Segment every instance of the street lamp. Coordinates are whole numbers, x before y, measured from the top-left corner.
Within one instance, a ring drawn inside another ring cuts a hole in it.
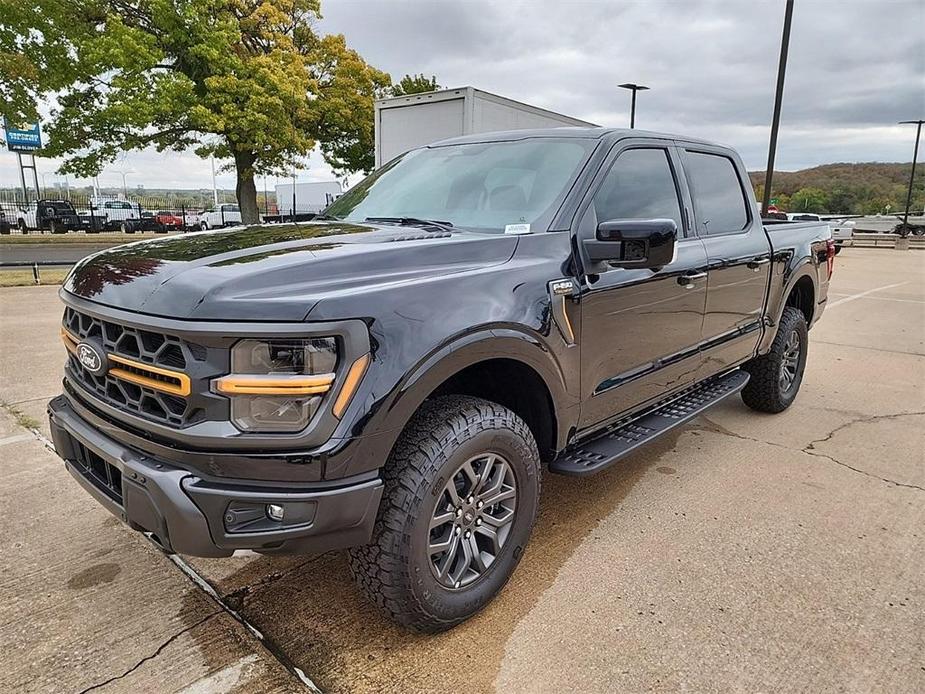
[[[631,83],[626,83],[618,85],[621,88],[632,90],[630,129],[634,128],[635,124],[636,96],[637,91],[649,90],[649,87],[642,85]]]
[[[122,180],[122,185],[123,199],[127,199],[127,194],[126,175],[129,174],[136,173],[131,169],[127,170],[113,170],[117,173],[121,174]]]
[[[782,103],[791,29],[793,10],[794,4],[793,0],[787,0],[786,2],[779,61],[775,98],[770,136],[769,149],[764,192],[761,209],[761,216],[767,216],[772,192],[772,184]]]
[[[923,124],[925,120],[901,121],[899,124],[917,124],[917,132],[912,163],[912,169],[909,184],[903,220],[903,237],[908,233],[908,218],[911,204],[918,149]]]

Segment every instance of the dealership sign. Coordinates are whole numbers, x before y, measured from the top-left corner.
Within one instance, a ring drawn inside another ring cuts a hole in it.
[[[41,148],[41,136],[38,122],[28,128],[10,128],[4,120],[5,136],[7,147],[10,151],[17,152],[31,152]]]

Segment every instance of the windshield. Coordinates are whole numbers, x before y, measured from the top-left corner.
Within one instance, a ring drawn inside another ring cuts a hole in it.
[[[597,141],[588,139],[560,139],[543,137],[514,141],[451,145],[414,150],[394,160],[358,184],[327,208],[325,215],[359,223],[369,218],[415,218],[449,222],[454,226],[493,232],[504,232],[510,225],[530,225],[533,232],[545,230],[567,190]],[[515,229],[521,234],[529,229],[519,226]]]

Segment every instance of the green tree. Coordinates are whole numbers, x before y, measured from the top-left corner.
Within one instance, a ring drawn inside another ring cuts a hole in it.
[[[793,193],[790,200],[790,211],[795,212],[803,212],[822,213],[827,212],[828,196],[825,191],[817,188],[810,188],[802,188]]]
[[[254,174],[279,174],[291,170],[319,141],[324,156],[338,172],[367,171],[373,167],[373,100],[387,93],[390,76],[366,64],[340,35],[319,36],[313,28],[320,15],[320,0],[32,0],[0,0],[0,89],[9,96],[0,103],[0,112],[14,122],[35,120],[35,104],[51,93],[54,97],[45,155],[67,157],[60,171],[91,177],[124,151],[154,146],[158,151],[194,148],[198,155],[232,159],[237,176],[236,191],[245,223],[259,220]]]
[[[436,75],[428,78],[423,74],[415,75],[405,75],[400,81],[392,86],[391,91],[391,96],[398,96],[430,92],[438,90],[441,88],[437,81]]]

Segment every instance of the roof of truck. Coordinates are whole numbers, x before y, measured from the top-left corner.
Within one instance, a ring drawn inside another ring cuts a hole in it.
[[[453,144],[505,141],[532,138],[567,138],[600,139],[606,136],[617,136],[613,139],[620,139],[631,136],[645,138],[676,140],[721,146],[721,145],[697,138],[637,129],[594,127],[555,127],[551,128],[526,129],[478,133],[450,138],[435,142],[427,146],[439,146]]]

